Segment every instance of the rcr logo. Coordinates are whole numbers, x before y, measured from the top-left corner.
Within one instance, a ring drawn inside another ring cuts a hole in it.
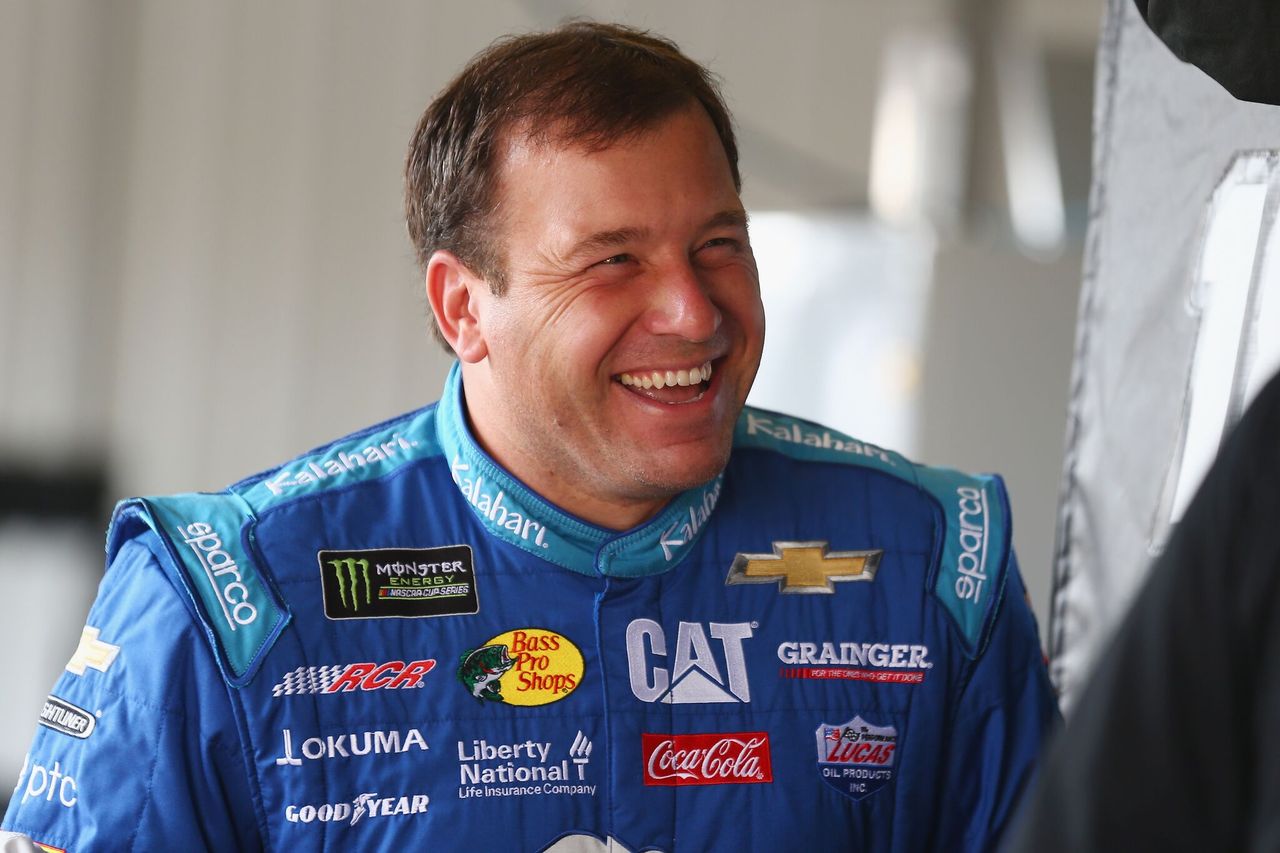
[[[626,637],[630,683],[634,695],[642,701],[677,704],[750,702],[750,691],[743,651],[743,641],[752,636],[757,623],[706,623],[680,622],[675,644],[673,664],[669,670],[660,660],[668,657],[666,636],[661,624],[649,619],[635,619],[628,625]],[[720,643],[721,655],[714,655],[707,637],[707,632]],[[727,674],[727,685],[720,666],[721,659]]]

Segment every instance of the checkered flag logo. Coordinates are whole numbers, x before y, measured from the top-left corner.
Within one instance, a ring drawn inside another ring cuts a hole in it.
[[[273,696],[312,694],[325,692],[347,669],[348,665],[329,665],[325,666],[300,666],[285,675],[281,681],[272,688]]]

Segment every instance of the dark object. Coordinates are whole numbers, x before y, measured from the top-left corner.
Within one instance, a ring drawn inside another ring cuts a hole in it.
[[[1240,100],[1280,106],[1280,5],[1270,0],[1135,0],[1138,9],[1151,28],[1178,58],[1200,68]]]
[[[1009,850],[1042,853],[1103,850],[1280,850],[1280,732],[1275,725],[1280,706],[1280,527],[1280,379],[1277,375],[1260,394],[1226,443],[1115,639],[1105,652],[1065,729],[1051,749],[1039,781],[1028,796]]]

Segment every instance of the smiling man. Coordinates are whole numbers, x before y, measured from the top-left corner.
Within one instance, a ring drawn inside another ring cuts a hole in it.
[[[996,843],[1056,710],[1011,550],[1008,502],[999,479],[917,466],[903,457],[805,421],[743,407],[763,350],[764,321],[728,113],[708,73],[664,39],[622,27],[580,23],[499,42],[476,58],[427,109],[410,145],[407,216],[439,339],[458,356],[439,403],[340,440],[219,492],[122,503],[109,534],[110,567],[78,648],[48,701],[4,825],[54,848],[558,850],[928,850],[988,850]]]

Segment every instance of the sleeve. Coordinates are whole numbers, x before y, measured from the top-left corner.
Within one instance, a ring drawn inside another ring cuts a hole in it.
[[[1051,749],[1041,778],[1029,796],[1009,849],[1040,852],[1113,849],[1280,850],[1280,763],[1280,736],[1274,723],[1280,713],[1280,680],[1273,668],[1280,657],[1280,535],[1275,524],[1280,512],[1280,382],[1278,377],[1262,392],[1214,464],[1073,709],[1063,736]]]
[[[152,549],[152,533],[124,542],[109,566],[77,647],[41,711],[38,727],[2,823],[3,830],[24,834],[45,848],[75,851],[177,849],[261,850],[262,826],[230,691],[218,668],[209,643],[187,601],[174,586]]]
[[[970,676],[953,705],[946,754],[942,761],[942,788],[948,807],[940,815],[931,849],[986,851],[993,849],[1009,824],[1021,793],[1033,774],[1042,746],[1061,722],[1056,697],[1050,683],[1034,617],[1012,552],[989,643],[974,664]]]

